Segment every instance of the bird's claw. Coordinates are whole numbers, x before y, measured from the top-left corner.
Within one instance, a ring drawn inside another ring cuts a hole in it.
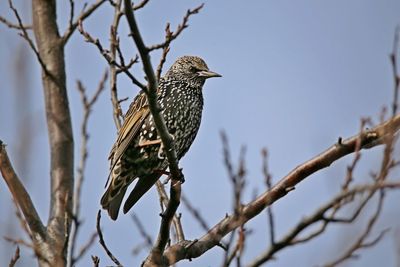
[[[163,152],[164,146],[161,140],[162,139],[158,139],[160,140],[160,146],[157,154],[158,158],[162,160],[165,159],[165,153]],[[170,134],[169,134],[173,141],[174,139],[175,141],[175,139],[174,135]]]

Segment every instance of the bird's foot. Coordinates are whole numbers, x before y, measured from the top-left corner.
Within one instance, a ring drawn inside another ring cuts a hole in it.
[[[182,167],[181,169],[180,167],[179,172],[177,179],[182,185],[185,181],[184,175],[182,171]],[[167,184],[171,179],[171,172],[163,171],[163,174],[169,175],[168,176],[163,182],[163,184]]]
[[[182,173],[182,168],[180,168],[180,171],[181,175],[180,180],[182,184],[185,182],[185,178],[183,172]]]
[[[180,168],[179,167],[179,172],[178,177],[177,177],[180,183],[183,184],[185,181],[184,175],[182,170],[184,169]]]
[[[158,142],[161,143],[160,147],[159,146],[158,154],[157,154],[159,159],[165,159],[165,154],[163,150],[164,150],[164,146],[162,142],[161,141],[161,139],[156,139],[160,141]],[[173,139],[171,140],[175,140],[175,139],[174,135],[170,134],[170,137]]]

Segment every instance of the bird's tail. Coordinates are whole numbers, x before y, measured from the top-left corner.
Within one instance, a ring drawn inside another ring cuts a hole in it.
[[[102,208],[106,210],[111,218],[111,219],[116,220],[118,216],[120,207],[128,186],[132,182],[133,178],[127,175],[124,176],[121,172],[120,163],[118,162],[111,173],[111,180],[106,191],[102,197],[101,202]],[[143,176],[139,178],[132,191],[126,201],[124,205],[123,212],[127,213],[136,203],[156,182],[160,178],[161,174],[159,173],[154,173],[149,175]]]
[[[102,208],[107,210],[109,215],[113,221],[117,219],[120,207],[128,186],[131,181],[130,177],[121,175],[121,169],[120,162],[117,162],[114,168],[111,172],[111,180],[106,191],[103,195],[100,202],[101,202]]]
[[[144,176],[139,178],[138,181],[126,201],[123,208],[123,212],[126,213],[130,210],[143,195],[155,184],[160,177],[161,175],[157,173],[152,173],[154,174]]]

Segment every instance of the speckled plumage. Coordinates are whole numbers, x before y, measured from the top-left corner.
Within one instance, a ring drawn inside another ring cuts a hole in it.
[[[134,100],[130,106],[109,157],[111,166],[111,180],[101,200],[102,207],[107,210],[111,218],[115,220],[118,216],[119,209],[128,186],[138,177],[137,183],[124,204],[124,214],[151,188],[168,165],[163,150],[154,122],[149,110],[145,94],[141,92]],[[202,88],[206,79],[213,77],[220,77],[219,74],[209,71],[207,65],[201,58],[193,56],[184,56],[177,60],[160,80],[158,90],[158,101],[168,129],[174,139],[178,159],[182,158],[189,149],[195,138],[200,126],[203,104]]]

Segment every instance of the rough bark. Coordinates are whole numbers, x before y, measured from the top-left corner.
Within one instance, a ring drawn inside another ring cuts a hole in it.
[[[50,212],[48,222],[46,243],[53,249],[46,251],[42,251],[47,255],[43,255],[49,262],[51,266],[65,266],[66,256],[67,241],[70,225],[72,206],[72,196],[74,180],[73,173],[73,139],[71,122],[66,85],[66,80],[64,56],[64,44],[62,39],[59,34],[56,19],[56,1],[32,0],[32,6],[33,28],[38,51],[44,66],[42,66],[42,80],[44,93],[46,114],[51,158],[51,192]],[[42,261],[41,266],[48,266]]]

